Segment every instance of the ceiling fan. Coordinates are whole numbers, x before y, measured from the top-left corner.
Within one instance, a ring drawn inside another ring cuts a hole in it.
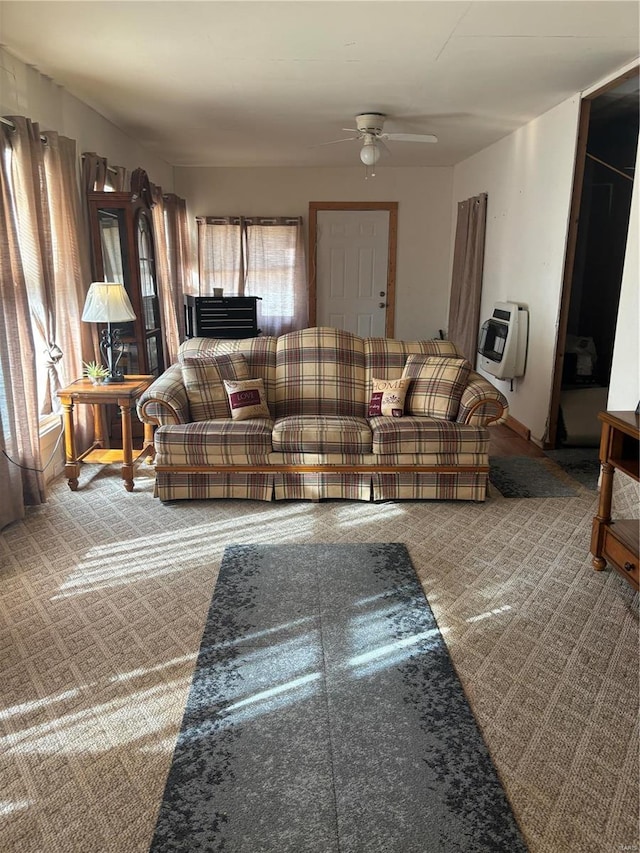
[[[363,142],[363,146],[360,152],[360,159],[367,167],[374,166],[378,161],[383,151],[390,153],[385,143],[387,141],[398,142],[435,143],[439,140],[433,134],[395,133],[384,132],[384,124],[387,117],[384,113],[373,112],[360,114],[355,116],[356,128],[341,128],[345,131],[356,133],[357,135],[320,144],[329,145],[350,141],[359,140]]]

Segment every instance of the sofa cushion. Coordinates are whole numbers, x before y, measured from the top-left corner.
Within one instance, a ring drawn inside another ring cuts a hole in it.
[[[371,428],[365,419],[351,416],[311,415],[295,415],[277,419],[274,425],[272,439],[274,451],[288,452],[335,453],[371,453]]]
[[[461,357],[414,355],[408,356],[402,376],[412,379],[407,395],[405,407],[407,414],[454,420],[458,412],[461,397],[467,382],[471,366],[467,360]]]
[[[164,426],[156,430],[154,438],[157,465],[188,465],[199,466],[221,464],[252,464],[266,463],[272,450],[271,437],[273,422],[267,419],[258,419],[235,421],[230,418],[176,425]]]
[[[270,413],[266,401],[263,380],[258,378],[239,381],[224,380],[224,384],[228,398],[232,420],[244,420],[254,418],[270,418]]]
[[[405,397],[411,379],[403,378],[390,380],[373,378],[371,382],[372,388],[368,409],[368,417],[380,416],[401,417],[404,412]]]
[[[412,416],[400,418],[376,417],[369,420],[372,432],[372,448],[374,453],[380,455],[415,454],[437,454],[449,460],[460,454],[479,454],[488,452],[489,430],[437,418]]]
[[[283,334],[277,339],[276,360],[276,405],[275,414],[277,418],[293,415],[341,415],[365,417],[368,400],[365,389],[363,339],[349,332],[326,327],[317,327]]]
[[[248,366],[244,355],[237,353],[214,355],[204,353],[196,356],[184,356],[181,361],[183,379],[193,422],[221,418],[231,418],[231,413],[225,388],[223,383],[225,379],[240,380],[249,378]]]

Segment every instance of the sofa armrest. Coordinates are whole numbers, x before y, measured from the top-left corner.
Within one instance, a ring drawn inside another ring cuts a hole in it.
[[[501,423],[506,421],[508,413],[508,402],[505,396],[485,378],[475,371],[471,371],[467,385],[462,395],[458,415],[456,419],[458,423],[484,427],[491,423]]]
[[[159,426],[173,424],[187,423],[191,420],[189,405],[185,387],[182,378],[182,370],[180,364],[174,364],[152,383],[140,397],[137,403],[137,413],[140,420],[144,423],[149,423]]]

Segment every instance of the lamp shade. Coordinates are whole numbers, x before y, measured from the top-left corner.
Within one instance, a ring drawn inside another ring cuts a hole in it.
[[[81,320],[86,322],[103,323],[108,323],[135,320],[135,314],[123,284],[111,282],[92,282],[87,294]]]

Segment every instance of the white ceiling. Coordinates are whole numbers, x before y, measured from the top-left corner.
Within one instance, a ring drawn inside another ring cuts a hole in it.
[[[549,0],[519,1],[405,0],[295,0],[288,2],[238,0],[162,1],[85,0],[78,2],[0,0],[0,42],[9,52],[49,76],[171,164],[219,166],[354,165],[359,162],[357,142],[313,148],[317,144],[350,135],[340,129],[352,126],[356,113],[376,111],[389,115],[385,130],[437,134],[439,144],[390,143],[392,165],[453,165],[635,59],[639,52],[638,2],[592,2]]]

